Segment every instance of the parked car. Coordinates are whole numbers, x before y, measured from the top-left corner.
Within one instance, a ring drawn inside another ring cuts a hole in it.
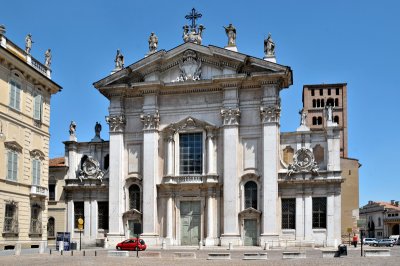
[[[146,250],[147,247],[144,240],[143,239],[139,239],[139,241],[137,241],[137,238],[131,238],[117,244],[116,247],[117,250],[138,250],[142,251]]]
[[[393,240],[391,239],[379,239],[381,240],[377,240],[372,243],[372,245],[377,247],[378,246],[388,246],[393,247],[394,245]]]
[[[392,235],[388,237],[390,238],[388,239],[393,239],[394,240],[394,244],[400,245],[400,236],[398,235]]]
[[[363,240],[363,244],[366,245],[370,245],[374,243],[375,240],[376,242],[376,238],[364,238]]]

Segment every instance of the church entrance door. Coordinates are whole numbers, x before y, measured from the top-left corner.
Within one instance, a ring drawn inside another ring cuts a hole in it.
[[[180,201],[180,209],[181,231],[181,245],[198,245],[199,241],[200,231],[200,223],[201,225],[200,219],[201,215],[200,206],[200,201]]]
[[[257,245],[257,220],[255,219],[245,219],[244,222],[244,245],[247,246],[253,246]]]

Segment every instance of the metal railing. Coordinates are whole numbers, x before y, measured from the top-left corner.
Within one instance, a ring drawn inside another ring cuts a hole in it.
[[[18,221],[14,218],[12,218],[6,217],[4,221],[3,233],[10,234],[18,234],[19,232]]]
[[[30,224],[30,234],[42,234],[42,225],[41,221],[37,220],[32,220]]]

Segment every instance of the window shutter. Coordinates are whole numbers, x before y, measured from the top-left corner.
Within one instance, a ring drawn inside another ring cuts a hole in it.
[[[41,95],[37,95],[36,97],[35,95],[34,104],[34,119],[39,120],[41,120],[42,101],[42,97]]]
[[[39,185],[40,185],[40,175],[41,177],[40,172],[40,167],[41,169],[40,164],[40,160],[36,160],[36,184]]]
[[[18,154],[15,152],[12,153],[13,157],[13,177],[12,175],[13,180],[17,180],[17,176],[18,164]]]
[[[15,108],[18,110],[20,110],[20,85],[18,84],[14,84],[16,85],[15,88],[16,93],[15,94],[15,99],[16,97],[15,104]]]
[[[13,166],[13,155],[11,151],[9,151],[7,152],[8,162],[7,166],[8,170],[7,179],[13,179],[13,170],[12,172]]]
[[[10,106],[15,108],[15,94],[16,92],[15,93],[16,88],[15,87],[15,83],[12,81],[10,81]]]

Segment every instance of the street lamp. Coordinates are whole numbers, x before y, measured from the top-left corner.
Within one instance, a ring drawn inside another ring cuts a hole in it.
[[[6,137],[2,130],[3,125],[1,119],[0,121],[0,142],[4,142],[6,138]]]

